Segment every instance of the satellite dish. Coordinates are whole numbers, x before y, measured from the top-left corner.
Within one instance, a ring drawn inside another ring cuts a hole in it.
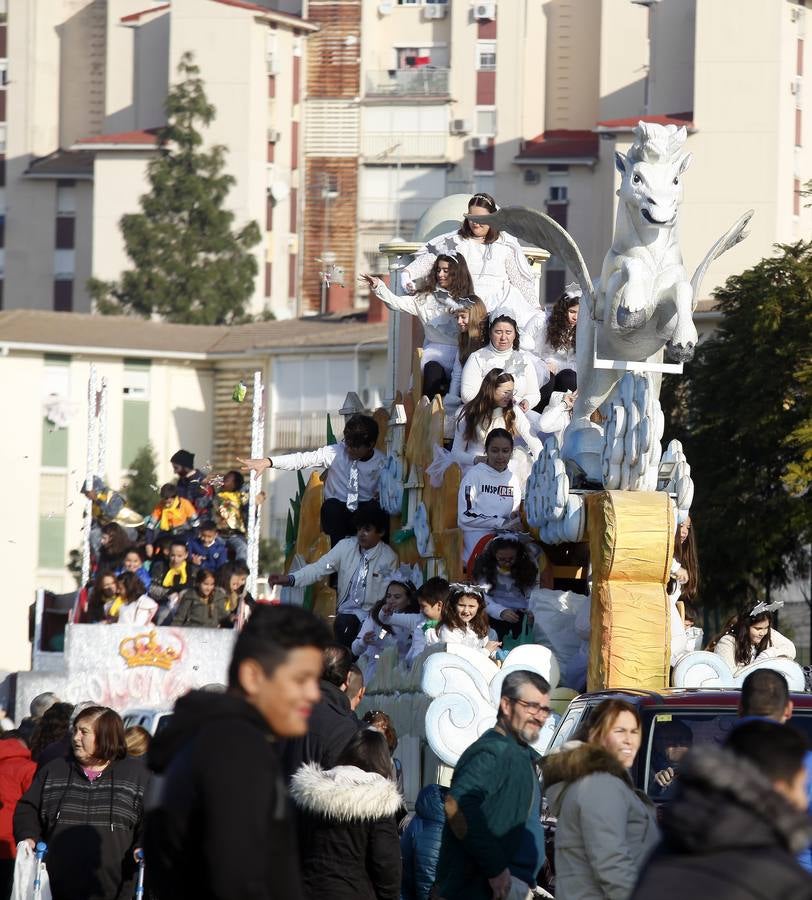
[[[385,1],[378,4],[378,11],[381,16],[386,16],[392,13],[393,9],[393,4],[387,0],[383,0]]]
[[[271,193],[274,199],[280,202],[286,200],[290,194],[290,187],[285,181],[278,180],[271,183]]]

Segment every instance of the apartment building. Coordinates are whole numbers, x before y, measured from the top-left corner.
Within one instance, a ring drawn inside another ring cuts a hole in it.
[[[298,253],[301,75],[307,36],[317,29],[297,15],[241,0],[8,0],[8,53],[2,51],[14,76],[0,91],[4,102],[8,92],[5,242],[7,246],[4,300],[6,308],[89,311],[88,278],[116,279],[129,264],[118,226],[122,214],[139,210],[138,197],[147,190],[146,167],[157,151],[157,129],[165,123],[164,102],[182,54],[191,50],[218,115],[204,136],[207,143],[225,145],[227,170],[237,179],[227,199],[237,227],[255,219],[263,232],[263,241],[255,250],[259,269],[250,312],[269,311],[281,318],[297,315],[296,262]]]
[[[325,9],[344,16],[343,32],[333,34],[330,46],[354,72],[328,110],[317,86],[308,84],[305,160],[342,159],[342,174],[328,177],[305,211],[309,266],[326,251],[340,254],[346,284],[355,285],[357,271],[383,271],[377,244],[396,236],[408,237],[423,211],[439,197],[461,191],[488,190],[501,205],[520,204],[547,211],[574,235],[593,274],[597,274],[614,226],[616,178],[614,152],[627,150],[639,119],[686,126],[694,161],[687,175],[680,230],[687,265],[695,266],[719,235],[748,207],[756,210],[749,239],[716,263],[704,285],[703,306],[714,286],[771,251],[774,242],[791,241],[812,231],[812,212],[803,205],[800,189],[812,176],[809,116],[804,117],[803,80],[811,61],[805,30],[809,13],[800,0],[424,0],[310,0],[307,16],[315,21]],[[553,257],[545,271],[542,294],[555,299],[568,275]],[[317,273],[304,305],[318,308]],[[323,81],[329,54],[313,67]],[[323,127],[310,122],[310,110],[323,115]],[[358,231],[350,230],[354,205]],[[318,225],[310,229],[307,222],[316,214]],[[357,287],[356,304],[366,302]]]

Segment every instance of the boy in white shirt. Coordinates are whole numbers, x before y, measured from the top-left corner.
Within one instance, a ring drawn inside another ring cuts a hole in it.
[[[355,513],[357,532],[356,537],[341,539],[330,551],[314,562],[290,574],[272,574],[268,576],[268,585],[280,585],[306,587],[333,573],[337,574],[337,607],[334,625],[334,633],[337,642],[350,649],[372,607],[383,597],[390,575],[399,567],[398,555],[383,541],[384,531],[388,523],[388,516],[383,510],[369,506]]]
[[[271,467],[286,470],[299,470],[314,467],[325,467],[327,471],[324,481],[324,499],[321,510],[321,529],[329,537],[333,548],[344,538],[355,535],[356,531],[353,521],[354,513],[365,508],[379,508],[378,500],[380,483],[380,473],[386,458],[384,454],[375,448],[379,432],[377,422],[370,416],[355,414],[346,422],[342,442],[324,446],[312,451],[295,453],[260,459],[237,460],[245,467],[261,473]],[[388,521],[384,535],[388,536]]]

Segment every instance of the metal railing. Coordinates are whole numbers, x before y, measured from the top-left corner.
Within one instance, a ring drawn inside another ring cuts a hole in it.
[[[449,68],[420,67],[388,70],[374,70],[367,73],[366,80],[366,96],[441,96],[449,94]]]
[[[419,132],[368,132],[362,132],[361,145],[361,155],[368,158],[379,158],[388,162],[406,159],[446,159],[448,149],[448,134],[444,131]]]

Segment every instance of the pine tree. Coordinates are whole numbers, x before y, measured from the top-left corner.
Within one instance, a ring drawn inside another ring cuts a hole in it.
[[[812,539],[812,506],[808,494],[812,481],[812,390],[812,242],[778,247],[778,254],[729,279],[714,295],[723,316],[719,330],[699,347],[697,357],[679,383],[672,379],[663,386],[663,407],[670,412],[671,424],[666,433],[683,441],[696,491],[692,506],[702,569],[701,601],[727,609],[752,598],[768,598],[772,590],[809,571],[808,545]]]
[[[149,443],[143,447],[139,449],[129,468],[132,473],[123,492],[128,506],[140,514],[147,516],[158,502],[159,497],[157,485],[157,463],[153,447]]]
[[[210,125],[215,117],[215,107],[208,102],[192,53],[185,53],[178,67],[181,80],[171,88],[166,101],[167,124],[159,131],[159,155],[147,166],[151,191],[140,198],[141,212],[123,216],[120,225],[128,255],[134,267],[123,273],[120,282],[104,282],[92,278],[87,286],[101,313],[128,313],[150,318],[155,313],[172,322],[199,324],[226,324],[245,319],[245,307],[254,290],[257,262],[250,249],[260,242],[260,229],[254,220],[235,233],[231,231],[235,215],[223,207],[235,179],[224,172],[226,148],[218,145],[204,151],[200,128]]]

